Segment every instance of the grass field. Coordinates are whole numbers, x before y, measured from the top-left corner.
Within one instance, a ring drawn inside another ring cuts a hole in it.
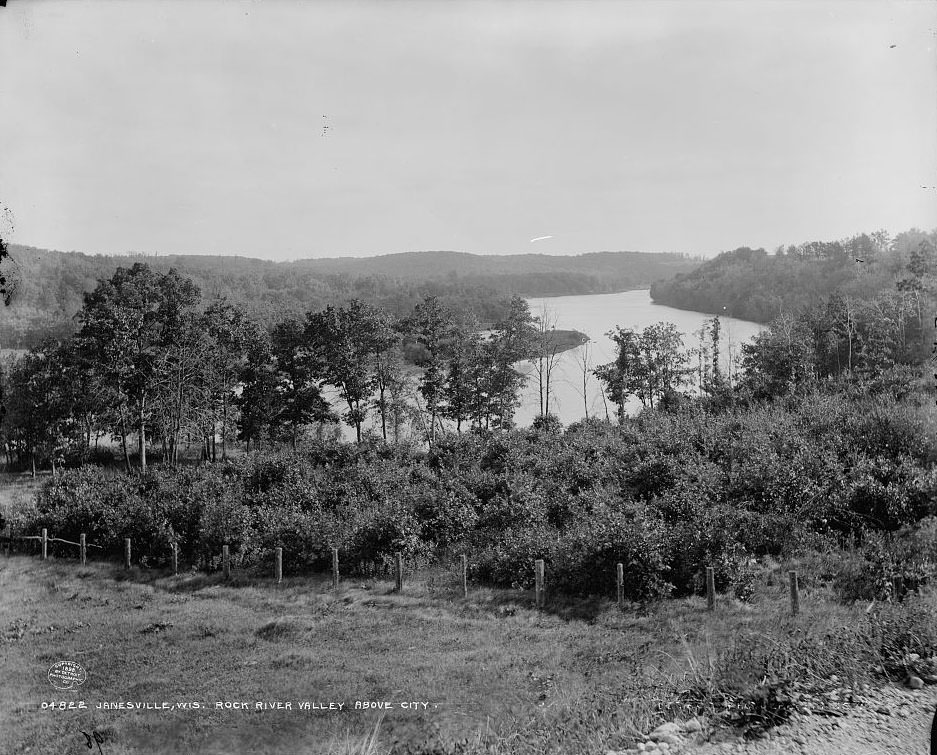
[[[390,581],[347,581],[335,592],[324,578],[287,579],[279,589],[268,578],[235,574],[227,585],[219,575],[161,573],[61,558],[44,562],[31,555],[0,556],[0,657],[5,677],[0,689],[0,752],[88,753],[84,732],[100,734],[104,755],[131,753],[308,753],[597,752],[626,745],[664,719],[706,711],[706,695],[729,686],[758,684],[761,655],[793,637],[816,638],[818,673],[823,674],[823,637],[862,622],[863,608],[835,605],[821,589],[804,591],[800,616],[791,617],[782,570],[762,584],[751,604],[722,598],[714,613],[698,598],[664,601],[645,612],[634,606],[623,612],[607,601],[554,602],[538,613],[529,592],[475,588],[463,599],[456,572],[435,571],[410,578],[399,595]],[[60,660],[77,660],[88,673],[77,691],[57,692],[46,677],[50,666]],[[174,709],[98,709],[104,702],[178,706]],[[84,701],[87,709],[42,710],[42,703]],[[388,711],[355,710],[355,701],[391,703]],[[299,709],[300,701],[322,706],[343,704],[342,709]],[[257,703],[291,703],[291,708],[256,710]],[[247,709],[216,709],[216,703],[244,703]],[[199,703],[198,709],[179,708],[182,702]],[[856,683],[868,668],[857,668]]]

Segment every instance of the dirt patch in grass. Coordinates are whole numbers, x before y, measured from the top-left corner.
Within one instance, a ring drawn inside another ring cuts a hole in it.
[[[296,641],[307,636],[314,631],[318,623],[315,619],[300,615],[278,617],[265,623],[255,631],[255,635],[259,638],[273,642],[280,641]]]

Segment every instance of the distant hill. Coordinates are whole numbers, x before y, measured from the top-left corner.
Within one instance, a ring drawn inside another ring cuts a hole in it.
[[[401,317],[426,296],[436,295],[460,310],[473,313],[484,323],[493,323],[506,313],[505,303],[512,295],[537,296],[602,293],[649,287],[653,282],[693,270],[699,263],[684,256],[664,253],[602,252],[571,256],[533,255],[481,255],[442,251],[404,253],[365,258],[338,258],[275,262],[251,258],[198,255],[90,255],[10,245],[17,288],[12,305],[0,311],[0,347],[26,348],[47,336],[63,336],[75,330],[74,316],[82,305],[84,293],[92,290],[100,279],[110,278],[115,269],[143,261],[162,272],[172,267],[198,284],[206,300],[222,296],[265,325],[355,297],[382,306]]]
[[[870,301],[880,292],[899,288],[919,267],[918,274],[937,272],[937,231],[926,232],[913,229],[891,238],[883,232],[863,234],[840,240],[827,242],[809,242],[780,248],[770,255],[763,249],[741,248],[721,254],[689,271],[655,283],[651,288],[651,297],[657,303],[677,308],[717,314],[763,323],[769,323],[782,312],[790,313],[817,305],[833,294],[851,296]]]

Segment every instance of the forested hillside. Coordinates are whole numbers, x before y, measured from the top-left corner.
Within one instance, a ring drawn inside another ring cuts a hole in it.
[[[43,250],[31,247],[11,246],[11,272],[18,282],[12,304],[0,316],[0,347],[29,348],[46,337],[63,337],[75,331],[73,317],[81,307],[84,293],[93,290],[99,280],[109,278],[117,268],[144,261],[156,271],[166,272],[172,267],[199,286],[205,301],[223,297],[253,320],[268,328],[285,316],[295,316],[359,297],[400,317],[428,296],[438,296],[453,308],[474,314],[482,323],[492,323],[506,316],[511,295],[537,296],[610,292],[648,286],[656,280],[691,270],[697,263],[678,255],[629,252],[607,252],[566,257],[539,255],[496,256],[446,252],[427,252],[387,255],[370,258],[305,260],[279,263],[242,257],[193,256],[99,256]]]
[[[677,308],[730,316],[766,324],[782,314],[814,307],[832,295],[870,301],[878,294],[907,284],[919,271],[922,275],[937,244],[937,231],[925,232],[913,229],[891,238],[886,232],[863,234],[832,242],[810,242],[778,248],[772,255],[760,248],[743,247],[722,254],[695,269],[655,283],[650,289],[654,302]]]

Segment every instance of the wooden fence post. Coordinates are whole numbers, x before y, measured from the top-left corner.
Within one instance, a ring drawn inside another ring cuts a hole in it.
[[[900,602],[902,581],[900,576],[894,575],[892,578],[893,598],[894,603]]]
[[[544,560],[540,559],[535,561],[535,590],[536,606],[538,610],[542,609],[545,602],[544,595],[545,589],[544,566]]]
[[[395,553],[396,579],[396,592],[402,592],[403,584],[403,565],[402,556],[400,552]]]
[[[47,558],[48,538],[47,529],[43,527],[42,531],[41,542],[41,556],[42,560],[46,560]]]
[[[714,610],[715,606],[715,589],[714,568],[707,565],[706,570],[707,610]]]
[[[224,579],[227,580],[230,578],[230,559],[229,546],[225,544],[222,549],[223,575]]]
[[[466,598],[468,597],[468,587],[467,583],[468,571],[468,562],[467,555],[462,554],[461,558],[462,572],[462,583],[463,597]]]
[[[800,603],[799,600],[799,587],[797,573],[794,569],[789,571],[790,593],[792,614],[796,616],[799,612]]]
[[[126,537],[124,541],[125,569],[131,569],[131,539]]]
[[[616,570],[617,601],[618,607],[622,608],[624,604],[624,579],[623,564],[618,562]]]
[[[337,590],[339,587],[339,581],[340,577],[339,572],[339,549],[334,547],[332,549],[332,583],[333,589]]]
[[[178,575],[178,543],[174,541],[171,544],[171,551],[172,570],[174,575]]]
[[[282,583],[283,567],[283,551],[282,547],[277,547],[275,553],[276,553],[275,560],[275,574],[276,584],[279,585]]]
[[[80,545],[80,562],[82,566],[86,565],[87,546],[86,543],[86,533],[80,533],[79,541]]]

